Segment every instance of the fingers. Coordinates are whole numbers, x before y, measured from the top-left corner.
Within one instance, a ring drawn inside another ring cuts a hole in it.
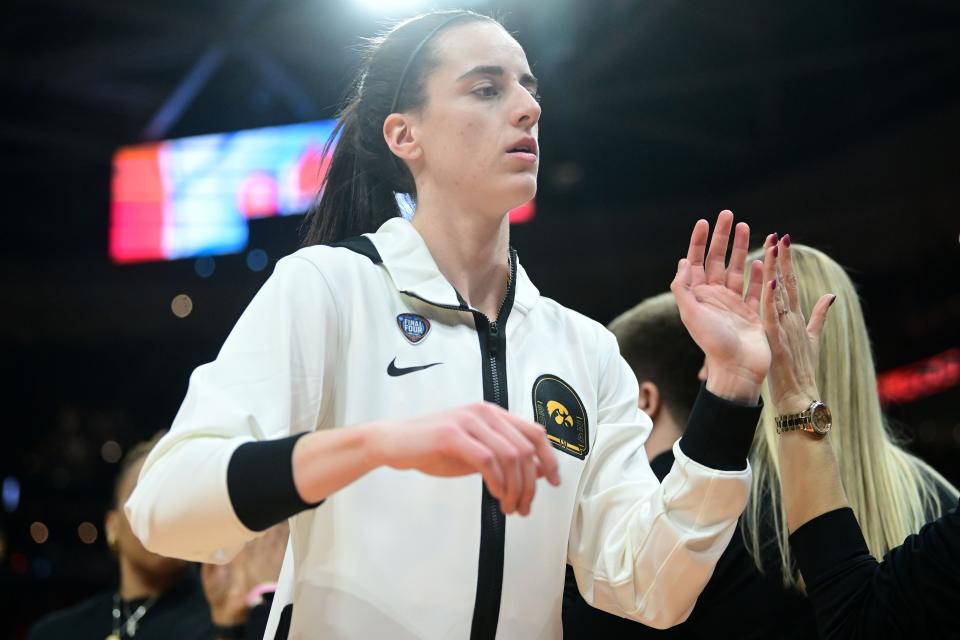
[[[729,267],[726,273],[726,286],[739,295],[743,295],[744,287],[744,273],[747,255],[749,250],[749,241],[750,229],[748,224],[744,222],[740,222],[735,226],[733,248],[731,252]]]
[[[523,457],[521,465],[523,487],[517,507],[517,512],[524,516],[529,515],[532,502],[536,492],[537,474],[536,467],[532,455]]]
[[[780,241],[778,247],[778,264],[784,286],[781,295],[785,297],[787,306],[790,312],[795,313],[801,313],[799,298],[799,294],[798,281],[793,268],[790,247],[791,242],[790,235],[786,233]]]
[[[821,337],[822,331],[826,321],[828,312],[830,307],[836,299],[836,295],[832,294],[824,294],[815,305],[811,313],[811,317],[807,327],[807,331],[814,345],[818,345]]]
[[[779,315],[776,303],[778,299],[777,293],[776,256],[777,249],[775,234],[770,234],[764,244],[764,258],[762,266],[761,283],[761,319],[765,334],[772,349],[779,344]]]
[[[695,279],[691,284],[698,284],[704,281],[704,263],[709,231],[709,223],[703,219],[699,219],[695,225],[691,237],[687,257],[691,270],[691,277]]]
[[[760,310],[760,301],[764,281],[763,276],[763,262],[760,260],[755,260],[751,263],[747,290],[745,294],[744,299],[751,311],[759,314]]]
[[[706,255],[704,266],[705,270],[705,282],[712,284],[723,284],[726,280],[725,262],[730,232],[733,224],[733,214],[728,210],[724,210],[719,214],[710,244],[709,250]],[[737,291],[742,291],[742,285]]]
[[[495,415],[500,412],[492,412],[492,418],[488,424],[491,428],[496,429],[512,446],[515,459],[510,461],[512,466],[516,467],[518,474],[518,494],[516,503],[503,502],[503,509],[505,513],[510,513],[514,509],[522,515],[528,515],[536,489],[537,474],[534,459],[536,448],[528,439],[508,418],[509,414],[505,412],[501,415]]]
[[[777,286],[774,291],[776,296],[774,302],[781,322],[785,315],[791,312],[789,307],[789,303],[786,295],[779,253],[779,244],[776,244],[773,249],[776,268],[775,277],[777,281]]]
[[[467,429],[470,434],[493,452],[502,471],[504,492],[498,496],[504,513],[511,513],[515,510],[523,491],[523,474],[521,468],[521,456],[512,442],[503,435],[497,420],[489,409],[482,406],[478,412],[474,413],[471,420],[467,421]],[[489,487],[493,494],[493,488]]]
[[[544,476],[555,486],[560,484],[556,455],[548,442],[542,426],[514,415],[494,404],[481,403],[471,408],[470,419],[465,425],[470,435],[492,452],[502,473],[502,490],[498,495],[489,484],[490,491],[500,500],[503,513],[518,512],[523,515],[528,515],[536,492],[537,477]]]
[[[492,403],[479,402],[453,411],[435,433],[438,437],[434,450],[442,457],[417,465],[411,465],[434,475],[464,475],[475,471],[480,472],[490,493],[499,500],[504,513],[518,512],[523,515],[529,515],[535,494],[538,477],[544,476],[555,486],[560,484],[557,457],[548,441],[543,426],[515,415]]]
[[[763,258],[761,280],[761,294],[763,301],[761,308],[767,310],[766,299],[773,297],[772,291],[768,286],[771,280],[777,279],[776,248],[777,238],[776,234],[771,234],[766,237],[763,247]]]
[[[508,412],[504,411],[507,417],[528,439],[533,444],[538,462],[538,475],[545,477],[553,486],[559,486],[560,479],[556,454],[548,440],[543,425],[525,420]]]
[[[688,259],[680,259],[677,272],[671,284],[671,288],[678,306],[682,322],[689,329],[692,323],[696,322],[698,303],[692,288],[693,284],[692,267]]]
[[[778,300],[776,293],[777,283],[776,279],[765,280],[764,288],[765,288],[762,305],[763,311],[761,315],[762,323],[771,351],[775,354],[779,351],[780,343],[780,333],[779,320],[780,316],[776,308],[776,300]]]
[[[457,429],[451,443],[452,453],[465,462],[472,468],[481,473],[483,480],[491,494],[499,499],[506,494],[506,480],[495,452],[470,433]]]
[[[692,271],[691,262],[687,259],[681,259],[678,264],[677,272],[674,279],[671,283],[670,287],[675,297],[682,316],[684,316],[684,312],[696,303],[695,296],[692,291]]]
[[[536,482],[539,476],[545,476],[550,483],[557,487],[560,483],[558,465],[555,452],[548,442],[545,431],[542,425],[521,418],[506,411],[502,411],[505,422],[515,435],[522,440],[521,450],[524,455],[522,470],[524,482],[524,490],[516,510],[522,515],[529,515],[536,489]]]

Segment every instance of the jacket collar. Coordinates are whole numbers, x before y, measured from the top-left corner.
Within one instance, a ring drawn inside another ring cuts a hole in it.
[[[436,305],[471,310],[439,270],[428,248],[420,235],[408,220],[398,217],[387,220],[374,234],[365,234],[377,249],[382,261],[398,290]],[[539,298],[539,292],[517,261],[514,288],[514,308],[528,312]]]

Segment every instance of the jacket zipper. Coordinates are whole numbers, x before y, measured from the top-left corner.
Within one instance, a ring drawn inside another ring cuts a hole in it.
[[[499,503],[484,484],[482,488],[481,505],[481,536],[479,553],[477,586],[470,640],[495,640],[501,603],[504,562],[505,528],[505,514],[501,511]],[[484,356],[484,399],[508,410],[508,398],[506,392],[506,337],[504,328],[513,305],[516,277],[516,253],[510,250],[510,278],[507,291],[499,306],[496,318],[492,322],[482,313],[474,311],[481,351]]]
[[[515,268],[516,259],[515,253],[511,248],[509,259],[509,277],[508,288],[498,308],[496,317],[493,322],[489,323],[488,334],[488,342],[489,358],[493,383],[493,402],[508,409],[506,402],[501,404],[500,392],[500,383],[497,366],[496,355],[498,351],[500,336],[498,323],[501,319],[506,301],[510,298],[511,306],[514,292]],[[501,322],[506,322],[505,315]]]
[[[493,402],[499,405],[501,404],[501,392],[496,357],[498,351],[499,329],[496,321],[489,323],[488,334],[488,349],[491,374],[493,385]]]
[[[504,561],[505,527],[505,514],[501,511],[499,503],[483,483],[481,499],[481,531],[479,552],[477,585],[471,629],[470,640],[495,640],[501,603]],[[507,290],[498,308],[496,318],[492,321],[484,314],[464,304],[457,306],[434,303],[408,291],[403,293],[439,308],[471,312],[475,319],[482,357],[483,395],[485,400],[508,410],[508,398],[506,394],[506,368],[505,364],[506,338],[504,328],[513,305],[516,279],[516,252],[511,248],[509,258],[510,278]]]

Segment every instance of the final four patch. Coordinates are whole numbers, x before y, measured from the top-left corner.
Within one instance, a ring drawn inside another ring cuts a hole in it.
[[[539,376],[533,386],[532,396],[536,421],[545,427],[548,439],[555,448],[582,459],[587,455],[589,448],[589,436],[587,414],[579,397],[572,387],[558,377],[550,374]]]
[[[422,341],[426,336],[430,329],[430,322],[422,316],[410,313],[401,313],[396,318],[398,326],[405,337],[411,344],[416,344]]]

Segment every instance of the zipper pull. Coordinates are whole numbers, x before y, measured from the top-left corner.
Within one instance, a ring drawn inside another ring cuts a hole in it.
[[[488,351],[490,356],[496,356],[498,351],[499,343],[499,329],[495,321],[489,324],[488,339]]]

